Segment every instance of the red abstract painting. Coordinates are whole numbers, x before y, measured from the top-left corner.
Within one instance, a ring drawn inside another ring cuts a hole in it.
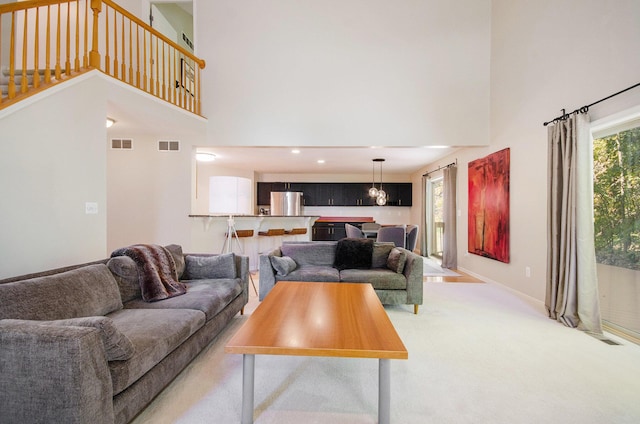
[[[475,160],[468,164],[468,252],[507,263],[510,261],[509,232],[510,206],[509,193],[510,149],[508,148],[479,159]]]

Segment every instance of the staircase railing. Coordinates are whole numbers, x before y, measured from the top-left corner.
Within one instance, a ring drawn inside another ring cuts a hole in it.
[[[92,69],[97,69],[110,76],[193,113],[201,114],[201,71],[205,66],[205,62],[155,30],[111,0],[33,0],[0,5],[0,110],[35,93]]]

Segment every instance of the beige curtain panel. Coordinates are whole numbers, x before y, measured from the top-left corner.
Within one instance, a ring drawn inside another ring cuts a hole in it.
[[[443,171],[443,204],[444,226],[443,254],[442,267],[452,269],[457,268],[457,213],[456,192],[457,166],[448,166]]]
[[[588,114],[572,114],[569,118],[548,127],[548,230],[546,306],[549,316],[570,327],[577,328],[595,334],[602,334],[597,282],[593,224],[593,166],[591,140]]]

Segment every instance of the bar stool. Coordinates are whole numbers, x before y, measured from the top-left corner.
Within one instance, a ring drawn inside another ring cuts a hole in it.
[[[259,250],[260,252],[271,251],[276,247],[282,245],[282,238],[285,234],[284,228],[271,228],[266,231],[259,231],[258,234],[260,237],[260,243]],[[264,241],[268,241],[268,246],[263,246],[265,245]]]
[[[290,230],[285,230],[285,234],[294,235],[306,234],[307,232],[307,228],[293,228]]]
[[[260,231],[258,234],[262,236],[281,236],[285,234],[285,230],[283,228],[279,228],[275,229],[271,228],[273,229],[269,229],[265,232],[266,231]]]
[[[223,245],[223,252],[227,242],[232,243],[232,240],[235,236],[239,246],[241,254],[244,254],[246,250],[244,244],[245,243],[241,244],[240,239],[245,238],[253,237],[254,233],[254,230],[235,230],[235,234],[232,234],[230,238],[228,233],[225,233],[226,240],[225,241],[225,245]],[[249,271],[249,276],[255,293],[258,294],[257,289],[250,272]],[[252,251],[249,255],[250,258],[254,258],[254,256],[257,258],[257,254],[254,255],[253,252]],[[232,251],[232,246],[229,246],[231,251]],[[255,246],[253,250],[255,250]]]
[[[294,241],[296,241],[300,240],[300,236],[307,234],[307,228],[293,228],[290,230],[285,230],[285,235],[290,236],[292,237]]]

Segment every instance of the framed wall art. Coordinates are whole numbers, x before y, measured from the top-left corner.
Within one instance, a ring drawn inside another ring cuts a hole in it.
[[[510,216],[509,182],[510,176],[510,149],[506,148],[490,155],[473,161],[468,164],[468,252],[503,262],[509,263],[510,259],[510,230],[509,226]]]
[[[180,86],[193,96],[194,92],[195,82],[195,74],[193,66],[189,62],[182,57],[180,60]]]

